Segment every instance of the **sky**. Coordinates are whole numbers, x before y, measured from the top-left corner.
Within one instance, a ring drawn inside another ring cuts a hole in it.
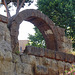
[[[34,35],[35,31],[33,30],[34,26],[33,24],[27,21],[23,21],[20,25],[19,29],[19,33],[18,40],[28,40],[28,34],[30,34]],[[37,0],[34,0],[34,3],[29,6],[26,5],[24,8],[21,8],[20,12],[27,9],[37,9],[36,5],[35,7],[36,1]],[[0,14],[6,16],[6,12],[4,12],[5,8],[3,5],[1,8],[0,6]],[[16,8],[12,5],[12,8],[10,10],[12,11],[10,12],[11,14],[12,17],[14,15],[16,11],[15,12]],[[2,0],[0,0],[0,1],[1,1]]]

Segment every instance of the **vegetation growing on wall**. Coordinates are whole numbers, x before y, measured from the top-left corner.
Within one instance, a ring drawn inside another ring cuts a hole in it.
[[[37,5],[39,10],[43,12],[42,13],[46,14],[51,20],[54,20],[52,21],[56,24],[55,25],[60,27],[65,28],[66,37],[67,35],[72,41],[74,49],[75,47],[75,0],[38,0]],[[29,36],[31,41],[33,41],[34,44],[35,40],[32,40],[31,37],[35,38],[36,36],[37,35],[33,36],[29,35],[31,36]],[[45,40],[41,38],[37,41],[41,40]],[[40,37],[43,35],[38,35]],[[36,29],[35,30],[36,32]]]
[[[29,34],[29,38],[30,40],[28,45],[34,46],[37,47],[46,48],[45,41],[43,37],[42,33],[40,33],[39,29],[36,27],[34,27],[35,33],[34,35]]]
[[[67,37],[68,35],[69,39],[70,37],[73,42],[73,46],[75,49],[75,0],[38,0],[37,7],[38,5],[38,9],[48,16],[49,18],[53,20],[54,23],[55,21],[55,25],[60,27],[65,28],[66,31],[65,32]]]

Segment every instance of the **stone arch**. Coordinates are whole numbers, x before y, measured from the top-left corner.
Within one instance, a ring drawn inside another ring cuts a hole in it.
[[[61,43],[61,38],[64,34],[64,29],[60,28],[55,26],[54,22],[48,18],[48,17],[38,10],[30,9],[26,9],[28,10],[25,10],[19,13],[12,23],[11,28],[11,36],[12,48],[15,49],[16,45],[17,43],[18,45],[18,39],[17,39],[19,31],[18,33],[18,31],[20,23],[24,20],[28,21],[32,23],[39,29],[43,36],[45,40],[47,48],[53,50],[60,50],[62,46]],[[60,34],[60,30],[62,33],[63,34]]]

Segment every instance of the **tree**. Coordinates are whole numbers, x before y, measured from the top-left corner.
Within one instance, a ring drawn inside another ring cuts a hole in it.
[[[34,27],[35,33],[34,35],[30,35],[29,33],[29,38],[30,40],[28,44],[29,45],[37,47],[46,48],[45,41],[42,35],[37,27]]]
[[[5,6],[7,14],[8,20],[8,25],[7,25],[9,29],[10,29],[12,21],[15,19],[18,14],[20,10],[25,4],[25,3],[29,3],[30,6],[33,1],[31,0],[2,0],[1,4]],[[17,13],[13,16],[11,16],[9,10],[8,6],[11,2],[17,7],[16,12]]]
[[[54,20],[52,21],[56,24],[55,25],[60,27],[65,28],[66,32],[65,30],[66,36],[67,36],[72,39],[73,43],[73,47],[75,48],[75,0],[38,0],[37,5],[39,10],[43,12],[45,14],[52,20]],[[36,37],[36,36],[37,35],[33,36]]]

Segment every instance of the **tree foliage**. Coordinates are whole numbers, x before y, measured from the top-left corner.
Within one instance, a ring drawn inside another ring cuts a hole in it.
[[[46,48],[45,41],[42,35],[37,27],[34,27],[35,33],[34,35],[29,34],[29,38],[30,40],[28,45],[34,46],[37,47]]]
[[[39,10],[43,12],[42,13],[46,14],[51,20],[54,20],[52,21],[56,24],[55,25],[60,27],[65,28],[65,32],[67,37],[68,35],[69,39],[70,37],[73,42],[73,46],[75,49],[75,0],[38,0],[37,5]],[[30,36],[31,39],[31,37],[35,38],[36,36],[37,35],[33,36]],[[40,36],[41,38],[41,35],[38,34],[38,38]],[[30,39],[30,40],[34,42],[34,40]],[[39,38],[39,40],[43,40],[40,38]]]
[[[7,4],[10,4],[12,1],[14,5],[17,6],[17,2],[18,0],[6,0]],[[25,0],[25,2],[23,3],[29,3],[29,5],[34,2],[32,1],[34,0]],[[19,5],[21,4],[23,0],[19,0]],[[2,0],[2,4],[4,4],[4,0]],[[22,5],[24,6],[25,4]]]
[[[28,3],[28,5],[32,5],[30,4],[34,1],[32,0],[2,0],[1,4],[5,6],[7,14],[8,20],[8,25],[7,25],[10,31],[12,21],[15,19],[19,12],[22,7],[24,7],[25,3]],[[17,7],[15,15],[13,16],[10,15],[9,8],[8,6],[11,2]]]

